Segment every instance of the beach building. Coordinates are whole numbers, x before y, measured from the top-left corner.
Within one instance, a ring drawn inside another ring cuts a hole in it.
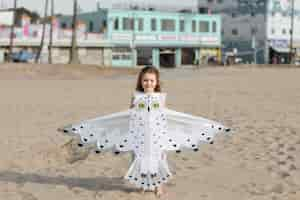
[[[158,11],[103,9],[99,8],[94,12],[79,14],[78,18],[80,22],[85,24],[88,32],[102,33],[106,46],[99,50],[103,56],[104,64],[110,66],[127,66],[146,65],[150,64],[159,67],[177,67],[185,65],[204,64],[211,61],[218,62],[221,58],[221,15],[201,14],[194,12],[168,12]],[[71,28],[72,16],[63,16],[59,18],[59,24],[60,28]]]
[[[204,7],[208,8],[209,12],[216,14],[220,14],[222,18],[222,28],[221,32],[222,36],[223,55],[226,55],[228,53],[232,54],[236,54],[237,57],[241,58],[243,63],[264,63],[265,35],[265,22],[266,0],[229,0],[198,0],[198,8]]]
[[[299,32],[300,14],[300,0],[233,0],[228,1],[224,0],[198,0],[198,7],[204,7],[208,8],[209,12],[216,14],[220,14],[222,18],[222,30],[223,54],[234,52],[240,57],[241,57],[243,62],[260,64],[265,63],[272,63],[273,61],[277,63],[289,63],[290,42],[291,35],[293,35],[293,48],[297,55],[299,54]],[[293,29],[291,25],[292,18],[294,18]],[[292,8],[292,2],[294,1],[294,8]],[[293,30],[293,34],[289,33]]]
[[[294,5],[292,5],[292,0],[270,0],[267,8],[266,31],[266,39],[265,59],[267,63],[290,63],[290,59],[292,59],[292,62],[300,61],[300,0],[294,0]]]

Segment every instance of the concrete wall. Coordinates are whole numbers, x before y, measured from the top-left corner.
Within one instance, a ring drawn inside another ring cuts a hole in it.
[[[111,66],[112,66],[112,49],[110,48],[104,48],[103,51],[103,62],[104,66],[108,67]]]
[[[53,63],[58,64],[63,64],[68,63],[69,59],[69,48],[53,48],[52,53],[52,59]]]
[[[81,63],[86,64],[91,64],[102,65],[104,64],[103,55],[103,48],[80,48],[78,54],[79,52],[79,55]]]
[[[83,64],[90,64],[103,65],[104,63],[103,52],[103,48],[79,48],[78,51],[79,59],[82,65]],[[53,55],[52,59],[54,64],[64,64],[69,62],[69,55],[70,51],[69,48],[63,48],[59,47],[61,48],[54,48],[53,51],[52,55]]]

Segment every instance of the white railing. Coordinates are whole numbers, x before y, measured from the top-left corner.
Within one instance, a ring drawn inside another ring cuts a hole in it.
[[[18,44],[19,43],[33,43],[40,42],[42,34],[42,26],[40,25],[32,25],[29,27],[24,27],[20,28],[20,27],[15,28],[14,33],[14,43]],[[79,42],[96,43],[100,43],[106,41],[105,34],[101,33],[91,33],[78,30],[77,31],[77,39]],[[53,31],[53,39],[54,43],[57,41],[62,41],[67,43],[71,41],[72,35],[72,30],[70,29],[57,29]],[[0,27],[0,45],[9,42],[10,38],[11,30],[9,27]],[[45,38],[45,42],[49,41],[50,35],[50,27],[46,25]]]

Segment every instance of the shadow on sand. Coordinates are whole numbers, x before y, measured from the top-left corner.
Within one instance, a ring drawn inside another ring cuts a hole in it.
[[[30,173],[22,173],[10,171],[2,171],[0,174],[0,181],[5,182],[12,182],[17,184],[32,183],[44,184],[63,185],[67,186],[70,189],[74,187],[78,187],[89,190],[97,192],[98,191],[112,191],[114,190],[119,191],[123,191],[128,193],[137,191],[137,189],[126,186],[124,182],[122,177],[103,177],[85,178],[81,178],[61,176],[53,177],[42,175]]]

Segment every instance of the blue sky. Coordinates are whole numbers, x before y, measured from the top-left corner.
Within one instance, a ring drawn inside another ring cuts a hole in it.
[[[174,7],[174,6],[178,7],[185,6],[189,6],[191,7],[197,3],[197,0],[186,0],[182,1],[174,0],[164,0],[162,5],[161,0],[100,0],[102,7],[110,7],[114,4],[128,4],[128,2],[136,3],[147,6],[148,5],[153,5],[157,7],[163,6]],[[45,0],[18,0],[18,4],[19,6],[23,6],[32,10],[43,12],[42,10],[43,4]],[[66,14],[70,14],[72,11],[72,4],[73,0],[55,0],[56,6],[56,11],[62,13]],[[79,3],[81,8],[85,11],[95,10],[96,8],[96,0],[78,0]],[[11,7],[13,4],[13,0],[0,0],[0,7],[2,6]],[[173,3],[176,2],[175,4]]]

